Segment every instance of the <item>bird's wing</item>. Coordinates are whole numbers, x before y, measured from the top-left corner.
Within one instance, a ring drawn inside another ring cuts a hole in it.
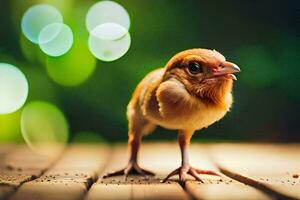
[[[143,115],[147,115],[148,114],[147,111],[149,109],[149,105],[151,110],[153,110],[153,105],[155,108],[155,92],[158,87],[159,84],[161,83],[164,72],[164,68],[160,68],[148,74],[141,83],[142,84],[142,88],[139,97],[140,97],[139,100],[140,108],[142,112]]]
[[[160,115],[164,118],[175,118],[178,116],[182,116],[188,109],[191,105],[190,104],[190,95],[185,88],[183,84],[179,81],[175,79],[171,79],[169,80],[164,82],[160,84],[156,92],[156,96],[158,101]]]

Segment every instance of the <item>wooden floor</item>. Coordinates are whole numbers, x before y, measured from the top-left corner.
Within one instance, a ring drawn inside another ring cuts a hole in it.
[[[248,144],[192,144],[190,152],[191,162],[193,166],[200,168],[220,171],[221,177],[202,175],[204,184],[195,181],[191,178],[183,184],[179,184],[176,177],[165,183],[161,183],[161,179],[180,165],[180,152],[176,143],[144,143],[140,153],[140,165],[156,173],[156,177],[141,177],[131,176],[125,180],[123,176],[105,179],[100,178],[106,172],[124,167],[128,157],[125,145],[106,146],[102,145],[70,145],[62,154],[48,157],[39,155],[34,153],[24,146],[0,145],[0,199],[25,200],[60,200],[138,199],[224,199],[232,200],[253,199],[300,199],[300,145]]]

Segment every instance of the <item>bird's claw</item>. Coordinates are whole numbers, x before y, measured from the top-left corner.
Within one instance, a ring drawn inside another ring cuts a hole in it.
[[[108,173],[103,176],[103,178],[113,177],[114,176],[125,175],[125,178],[127,178],[127,176],[131,174],[135,174],[143,176],[148,176],[146,175],[152,176],[156,175],[153,172],[143,169],[135,162],[129,162],[127,166],[123,169]]]
[[[163,182],[165,182],[171,177],[178,174],[179,176],[179,180],[180,182],[184,182],[186,179],[187,174],[191,175],[193,177],[198,181],[202,183],[204,183],[202,179],[198,176],[201,174],[211,175],[216,176],[220,176],[219,174],[213,171],[207,170],[203,170],[194,168],[190,166],[182,166],[172,171],[164,180],[163,178]]]

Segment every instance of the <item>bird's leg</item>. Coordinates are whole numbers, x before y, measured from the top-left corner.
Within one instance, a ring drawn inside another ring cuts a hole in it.
[[[197,169],[191,166],[190,167],[189,158],[189,153],[188,153],[190,142],[193,132],[189,132],[185,131],[181,132],[181,130],[178,135],[178,140],[181,152],[181,156],[182,160],[181,166],[170,173],[163,181],[164,182],[168,180],[171,177],[178,174],[180,182],[184,182],[186,179],[187,174],[191,175],[193,177],[198,181],[203,182],[199,175],[200,174],[204,174],[218,176],[220,175],[213,171],[207,170]]]
[[[142,137],[143,136],[136,135],[132,137],[129,137],[129,142],[130,158],[126,169],[125,170],[125,175],[132,174],[139,174],[144,176],[147,175],[153,175],[155,174],[147,170],[140,168],[138,164],[137,163],[138,153],[140,148]]]
[[[130,152],[130,158],[126,167],[120,170],[118,170],[114,172],[109,173],[103,176],[103,178],[104,178],[121,175],[125,175],[126,177],[130,174],[138,174],[143,176],[148,175],[154,176],[153,175],[155,174],[147,170],[141,168],[137,163],[138,153],[140,148],[142,136],[136,135],[130,135],[128,141],[128,148]]]

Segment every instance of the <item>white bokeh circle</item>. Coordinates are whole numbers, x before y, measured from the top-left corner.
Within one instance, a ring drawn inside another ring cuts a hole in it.
[[[93,31],[96,27],[102,24],[107,23],[115,23],[120,25],[129,30],[130,24],[130,18],[128,12],[119,4],[113,1],[100,1],[93,5],[89,10],[86,17],[86,26],[89,32]]]
[[[21,24],[21,28],[23,33],[26,37],[28,39],[32,42],[36,44],[38,44],[39,40],[39,35],[42,29],[46,26],[53,23],[61,23],[63,22],[63,18],[59,10],[54,7],[50,5],[44,4],[40,4],[31,7],[25,12],[22,18]]]
[[[129,49],[131,41],[130,35],[127,29],[122,26],[118,24],[112,23],[107,23],[99,25],[91,31],[88,42],[89,48],[92,54],[97,58],[103,61],[107,61],[107,62],[116,60],[123,56]]]
[[[42,29],[39,35],[39,45],[42,51],[46,54],[53,57],[60,56],[64,54],[70,50],[73,44],[73,34],[71,29],[68,25],[61,23],[54,23],[46,26]]]
[[[23,106],[27,98],[28,94],[28,89],[29,89],[27,80],[24,74],[16,67],[10,64],[4,63],[0,63],[0,114],[7,114],[12,113],[16,111]]]

